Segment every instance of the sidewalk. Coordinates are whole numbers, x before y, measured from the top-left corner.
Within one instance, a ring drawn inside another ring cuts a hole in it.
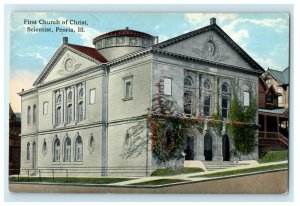
[[[208,171],[193,173],[185,174],[170,176],[156,176],[144,177],[137,179],[126,181],[109,184],[109,185],[122,186],[138,183],[156,180],[163,179],[176,179],[185,180],[191,182],[192,182],[210,179],[208,178],[202,177],[196,178],[192,176],[216,173],[220,172],[237,170],[244,169],[254,168],[266,166],[282,164],[283,163],[288,163],[287,159],[286,161],[273,162],[260,164],[256,161],[239,161],[239,163],[247,163],[247,165],[243,165],[230,168],[223,169],[212,171]]]

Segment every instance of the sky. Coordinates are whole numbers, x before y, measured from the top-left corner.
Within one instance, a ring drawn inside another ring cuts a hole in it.
[[[168,39],[194,30],[209,25],[210,17],[216,17],[218,25],[240,46],[259,64],[266,70],[269,68],[277,70],[282,70],[289,66],[289,16],[285,13],[103,13],[82,13],[34,12],[16,12],[11,14],[10,33],[10,102],[12,107],[15,112],[21,112],[21,98],[16,94],[23,89],[27,90],[33,87],[32,85],[61,44],[64,36],[68,37],[69,43],[93,47],[92,40],[98,35],[115,30],[127,28],[148,33],[154,36],[158,36],[160,42]],[[77,31],[79,25],[69,24],[71,20],[82,21],[86,21],[88,25],[83,25],[85,32],[69,32],[55,31],[55,27],[66,28],[71,28]],[[49,27],[53,27],[53,32],[27,32],[28,27],[34,27],[38,28]],[[52,25],[47,25],[39,24],[39,20],[54,21],[58,20],[61,23],[68,20],[68,24]],[[29,24],[36,20],[37,24]]]

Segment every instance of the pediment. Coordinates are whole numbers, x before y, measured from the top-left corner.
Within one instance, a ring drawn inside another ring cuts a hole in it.
[[[62,45],[57,51],[51,59],[43,71],[34,84],[34,85],[41,84],[42,84],[66,77],[67,77],[76,73],[83,71],[101,64],[101,63],[94,60],[85,55],[80,52],[68,47],[69,46]]]
[[[240,67],[247,69],[256,70],[262,72],[263,70],[250,56],[229,37],[222,29],[215,25],[214,25],[191,32],[174,38],[158,44],[157,46],[161,49],[169,52],[206,60],[217,63]]]

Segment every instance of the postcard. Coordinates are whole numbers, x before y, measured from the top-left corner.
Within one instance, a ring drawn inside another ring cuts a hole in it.
[[[288,194],[289,96],[289,50],[290,17],[288,13],[130,13],[62,12],[12,12],[10,19],[10,73],[9,126],[9,191],[14,192],[104,193],[185,194]]]

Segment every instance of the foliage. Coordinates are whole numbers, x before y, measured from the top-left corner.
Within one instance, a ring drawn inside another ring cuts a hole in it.
[[[238,99],[236,94],[234,94],[234,96],[230,106],[229,117],[231,121],[231,124],[227,125],[229,133],[232,137],[234,146],[236,151],[239,155],[244,154],[246,155],[249,154],[255,150],[257,144],[256,139],[255,119],[256,111],[256,99],[253,98],[250,102],[250,104],[248,107],[244,108],[242,104],[238,102]],[[237,122],[236,124],[232,124],[235,122]],[[241,124],[238,123],[240,122]]]
[[[151,175],[152,176],[167,176],[183,174],[187,174],[199,172],[203,172],[204,170],[202,168],[188,167],[183,167],[185,168],[169,169],[170,168],[164,169],[158,169],[154,171]]]
[[[288,160],[288,152],[287,150],[283,150],[281,151],[271,151],[267,152],[265,156],[261,159],[258,161],[261,163],[272,162]]]

